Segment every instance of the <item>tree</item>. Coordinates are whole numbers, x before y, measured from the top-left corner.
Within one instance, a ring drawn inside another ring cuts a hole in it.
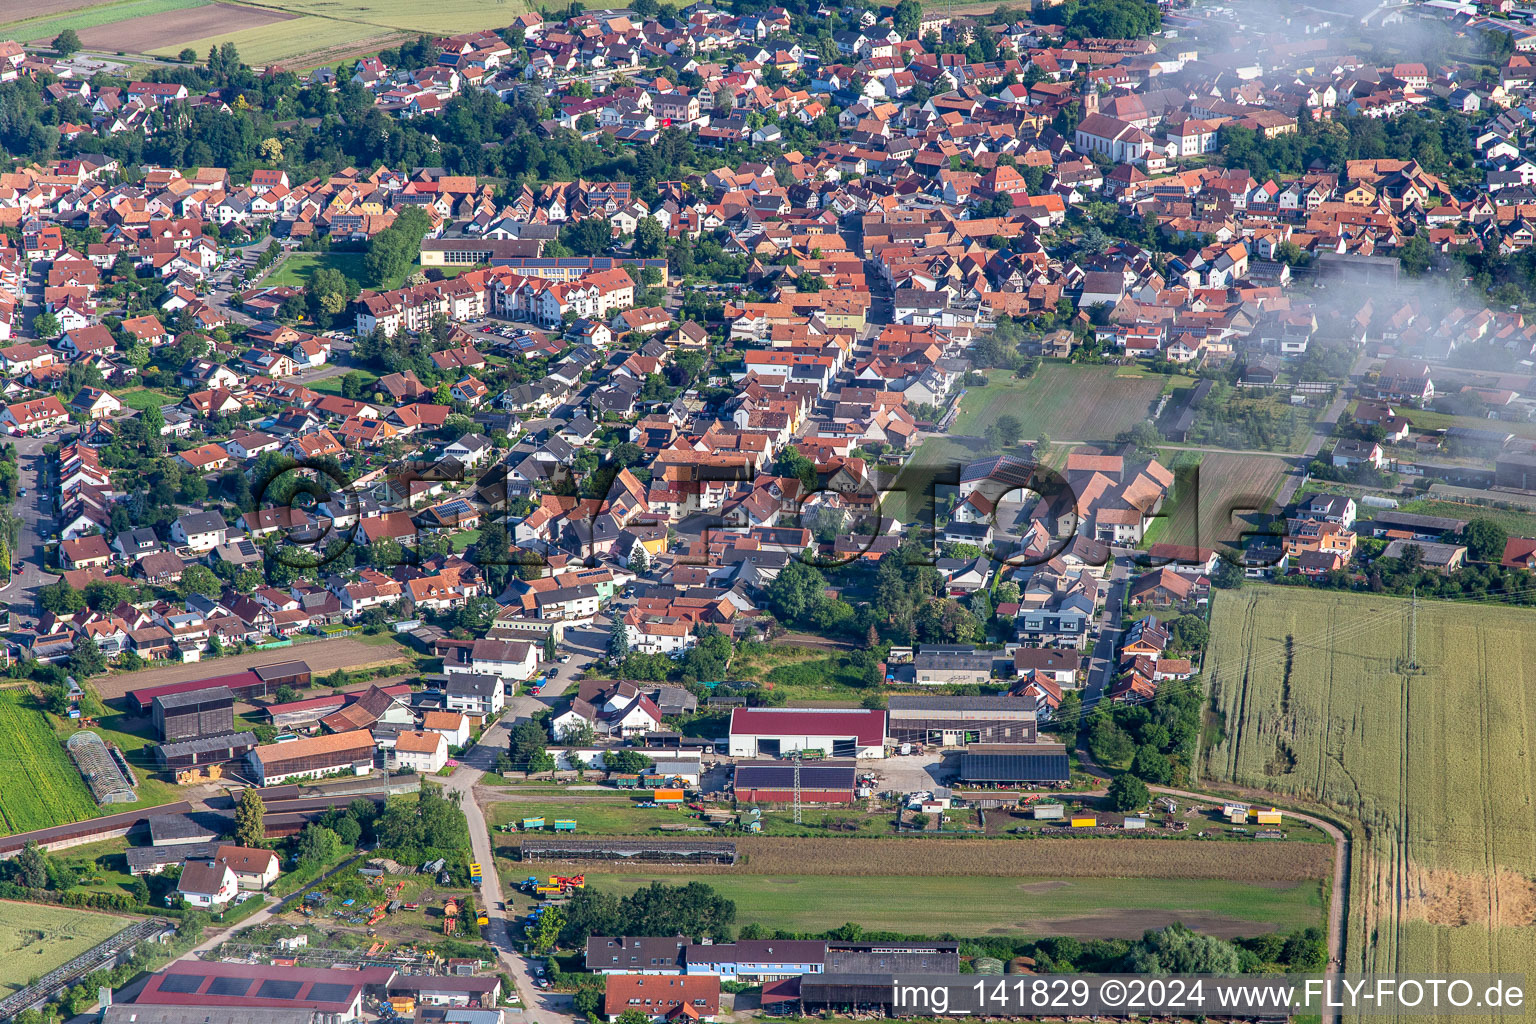
[[[1507,539],[1507,532],[1495,521],[1485,518],[1475,518],[1466,526],[1465,535],[1469,559],[1478,562],[1497,563],[1502,562]]]
[[[617,665],[623,662],[628,655],[629,648],[627,628],[621,617],[616,616],[612,624],[606,652],[609,661]]]
[[[1131,765],[1131,774],[1148,782],[1162,785],[1171,781],[1173,773],[1172,765],[1167,756],[1150,743],[1138,746]]]
[[[193,564],[185,568],[178,586],[178,591],[184,598],[193,595],[217,595],[222,589],[219,580],[212,570],[202,564]]]
[[[1209,639],[1209,626],[1199,615],[1187,614],[1179,617],[1170,628],[1172,641],[1180,650],[1197,650],[1205,647]]]
[[[921,25],[922,6],[919,0],[902,0],[897,5],[894,12],[893,23],[895,30],[905,39],[914,39],[918,37]]]
[[[606,770],[623,774],[639,774],[654,763],[650,757],[639,751],[631,748],[620,748],[603,752],[603,762]]]
[[[635,256],[643,259],[660,258],[663,254],[666,241],[666,232],[655,218],[647,216],[639,221],[635,230],[633,250]]]
[[[1241,971],[1237,946],[1215,937],[1196,933],[1181,924],[1175,924],[1159,930],[1148,932],[1127,957],[1122,969],[1138,974],[1203,974],[1232,975]]]
[[[1006,414],[1001,416],[986,429],[986,437],[989,443],[996,448],[1006,448],[1016,444],[1022,434],[1022,425],[1017,417]]]
[[[820,571],[798,559],[791,559],[766,588],[766,602],[769,609],[780,622],[791,624],[798,622],[810,614],[825,598],[826,580]]]
[[[629,569],[641,577],[649,573],[649,560],[646,549],[643,545],[637,542],[632,549],[629,559]]]
[[[265,840],[264,819],[264,802],[259,790],[254,787],[248,787],[243,790],[235,811],[235,841],[237,845],[248,847],[260,847]]]
[[[1223,589],[1240,589],[1246,579],[1242,566],[1224,553],[1212,577],[1213,586]]]
[[[39,339],[49,340],[59,337],[63,332],[62,326],[57,316],[49,311],[37,315],[32,322],[33,331]]]
[[[53,49],[62,57],[68,57],[82,49],[82,43],[75,29],[65,28],[52,42]]]
[[[22,886],[34,889],[45,889],[48,882],[48,872],[47,857],[35,841],[28,841],[16,858],[17,879]]]
[[[540,916],[532,938],[533,947],[537,953],[548,953],[554,949],[567,922],[565,912],[559,907],[546,908]]]
[[[553,628],[546,635],[544,641],[544,650],[543,655],[545,661],[552,661],[556,659],[557,655],[557,646],[554,635]]]
[[[1129,734],[1110,718],[1106,716],[1095,721],[1089,735],[1088,748],[1093,758],[1102,765],[1119,763],[1130,757],[1134,751],[1134,743]]]
[[[344,849],[340,836],[330,829],[311,822],[302,830],[297,839],[296,852],[300,864],[311,865],[328,863],[340,857]]]
[[[544,731],[535,721],[529,720],[518,723],[511,731],[509,743],[509,754],[515,768],[520,770],[529,771],[528,767],[537,755],[545,752],[546,744]]]
[[[194,64],[197,59],[197,54],[195,50],[189,47],[186,47],[179,51],[177,59],[183,63]]]
[[[106,660],[94,638],[89,636],[81,636],[74,642],[69,661],[71,671],[81,682],[106,670]]]
[[[1150,802],[1150,792],[1145,782],[1130,773],[1121,773],[1110,783],[1107,794],[1110,805],[1115,811],[1126,812],[1144,807]]]

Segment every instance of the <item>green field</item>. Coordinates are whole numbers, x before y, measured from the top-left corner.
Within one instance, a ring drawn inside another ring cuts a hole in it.
[[[28,903],[0,902],[0,997],[25,987],[31,981],[79,956],[132,923],[130,919],[89,911]]]
[[[1181,378],[1149,373],[1132,368],[1045,363],[1029,378],[1021,380],[1004,371],[988,371],[989,382],[985,387],[968,389],[962,399],[961,411],[950,432],[959,435],[981,435],[1003,415],[1012,415],[1020,421],[1024,440],[1047,435],[1054,441],[1109,441],[1138,423],[1147,421],[1159,396]]]
[[[1000,935],[1073,935],[1081,937],[1138,937],[1147,930],[1180,920],[1200,930],[1231,937],[1316,925],[1323,910],[1319,883],[1272,883],[1260,885],[1211,880],[1006,878],[878,876],[830,878],[804,875],[710,875],[707,883],[737,904],[737,925],[756,922],[768,928],[817,933],[853,921],[867,929],[913,934]],[[656,880],[676,884],[677,876],[587,873],[588,884],[625,894]]]
[[[1400,511],[1468,520],[1487,519],[1499,524],[1510,537],[1536,537],[1536,514],[1507,509],[1491,508],[1472,504],[1443,500],[1428,499],[1403,503],[1400,507]]]
[[[307,287],[310,279],[318,268],[326,267],[338,270],[361,286],[367,281],[363,266],[364,254],[355,252],[308,252],[301,251],[291,253],[281,260],[276,269],[263,279],[262,287],[284,286]]]
[[[1361,822],[1353,852],[1347,968],[1404,973],[1524,970],[1536,957],[1536,769],[1530,743],[1536,731],[1536,613],[1509,607],[1420,601],[1415,619],[1410,602],[1384,597],[1257,586],[1216,597],[1205,674],[1227,734],[1204,758],[1207,776],[1323,803]],[[1410,632],[1416,665],[1410,665]]]
[[[178,399],[159,391],[143,388],[116,394],[126,407],[139,411],[143,411],[151,407],[157,407],[169,404],[175,404]]]
[[[89,28],[157,14],[207,6],[213,0],[127,0],[123,2],[101,4],[54,15],[8,21],[0,24],[0,38],[23,40],[51,39],[67,28],[78,32]],[[11,8],[19,11],[25,7]]]
[[[1239,546],[1243,533],[1261,529],[1273,507],[1273,499],[1291,464],[1284,458],[1230,453],[1202,453],[1165,449],[1162,456],[1163,463],[1176,470],[1176,488],[1147,532],[1146,546],[1159,542],[1210,547],[1224,545]],[[1198,476],[1189,478],[1182,470],[1187,465],[1198,465]]]
[[[0,820],[7,834],[37,829],[95,817],[98,809],[83,780],[49,726],[47,717],[36,705],[33,697],[24,690],[14,689],[0,692],[0,759],[9,767],[4,782],[0,784]]]

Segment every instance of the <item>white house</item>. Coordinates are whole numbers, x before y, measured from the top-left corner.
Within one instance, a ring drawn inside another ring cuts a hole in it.
[[[394,748],[394,760],[397,768],[412,770],[420,774],[432,774],[446,766],[449,746],[446,735],[438,731],[414,731],[400,733],[396,738]]]
[[[178,885],[178,891],[189,905],[201,908],[223,907],[240,891],[238,881],[232,868],[224,860],[191,860],[184,865]]]

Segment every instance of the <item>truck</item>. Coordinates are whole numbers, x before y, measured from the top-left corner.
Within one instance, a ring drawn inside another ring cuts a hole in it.
[[[478,886],[483,883],[483,878],[481,866],[478,862],[470,862],[469,867],[470,880],[473,885]]]

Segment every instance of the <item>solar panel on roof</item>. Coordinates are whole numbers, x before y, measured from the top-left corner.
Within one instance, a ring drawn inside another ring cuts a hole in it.
[[[245,996],[251,985],[253,979],[240,977],[219,977],[214,979],[208,988],[206,994],[224,996]]]
[[[296,998],[303,987],[303,982],[290,980],[270,979],[263,981],[256,994],[260,998],[290,1000]]]
[[[197,992],[206,979],[206,975],[178,972],[164,975],[161,980],[158,990],[163,992],[189,994]]]
[[[352,986],[336,983],[317,983],[312,985],[306,1000],[313,1002],[344,1002],[349,1000],[353,990]]]

